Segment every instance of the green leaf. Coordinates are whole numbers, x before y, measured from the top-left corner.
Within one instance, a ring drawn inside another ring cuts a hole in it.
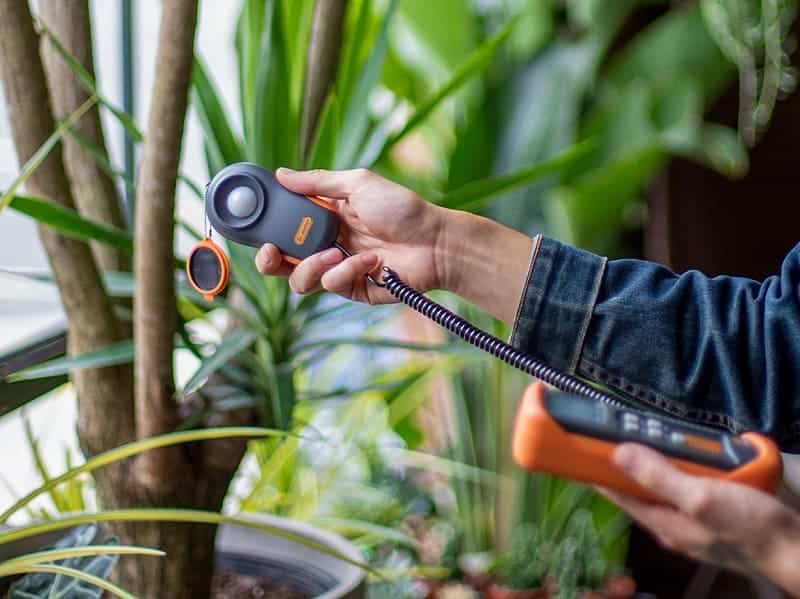
[[[49,548],[13,558],[0,564],[0,575],[4,576],[43,565],[47,562],[58,561],[57,566],[102,580],[107,577],[120,555],[151,555],[164,556],[163,552],[150,549],[126,546],[120,547],[114,538],[107,539],[101,546],[97,544],[98,527],[94,524],[76,527]],[[12,586],[9,597],[16,599],[42,598],[71,599],[100,599],[102,590],[76,577],[65,577],[61,573],[55,572],[51,574],[33,573],[27,575]]]
[[[514,18],[502,28],[500,32],[488,40],[474,51],[456,70],[448,82],[444,85],[426,101],[419,106],[400,131],[390,137],[383,146],[376,162],[386,155],[391,148],[421,123],[445,100],[449,98],[466,82],[483,71],[489,66],[494,55],[498,49],[513,31],[518,19]]]
[[[334,164],[337,140],[341,129],[338,121],[339,109],[336,94],[332,92],[327,98],[321,114],[317,130],[306,167],[311,169],[320,168],[329,168]]]
[[[457,352],[462,351],[460,347],[454,344],[444,343],[440,344],[422,343],[415,343],[396,341],[388,339],[357,337],[336,337],[317,341],[301,343],[292,348],[292,353],[299,354],[305,351],[312,349],[324,347],[337,347],[347,345],[359,347],[367,347],[389,349],[396,349],[413,351],[444,352]]]
[[[133,255],[133,239],[130,233],[112,226],[96,222],[83,217],[75,211],[42,198],[28,196],[16,195],[10,198],[10,207],[17,211],[26,215],[41,223],[49,226],[68,237],[86,241],[95,241],[109,245]]]
[[[22,419],[24,432],[29,451],[34,463],[35,468],[38,475],[45,484],[51,480],[49,472],[42,455],[39,443],[33,432],[29,418],[23,413]],[[51,501],[57,510],[62,513],[68,510],[57,490],[53,489],[49,493]]]
[[[391,0],[379,32],[376,38],[371,52],[352,95],[343,107],[344,113],[337,148],[334,168],[340,169],[353,167],[364,137],[368,129],[369,123],[368,105],[369,95],[379,81],[388,45],[387,37],[389,26],[398,4],[398,0]]]
[[[111,345],[98,350],[84,353],[77,356],[68,356],[47,361],[41,364],[18,371],[6,377],[6,381],[13,382],[63,375],[75,370],[90,368],[100,368],[129,363],[134,360],[134,346],[132,340],[126,340]]]
[[[153,449],[185,443],[228,438],[254,438],[271,436],[276,437],[283,437],[292,436],[292,433],[259,427],[218,427],[209,429],[183,431],[156,436],[126,444],[102,453],[73,468],[31,491],[17,501],[0,515],[0,523],[7,522],[8,518],[27,505],[38,496],[77,476]]]
[[[200,122],[205,134],[204,141],[208,150],[213,172],[218,171],[227,164],[242,161],[244,157],[241,143],[232,129],[217,92],[200,59],[196,58],[194,64],[192,72],[192,87],[194,94],[194,102]]]
[[[274,1],[269,4],[262,35],[256,83],[256,96],[253,139],[247,143],[255,148],[255,155],[251,157],[257,163],[273,168],[280,166],[297,166],[298,115],[296,106],[292,101],[291,87],[290,54],[288,47],[288,36],[296,33],[286,31],[284,25],[285,11],[283,2]]]
[[[135,141],[139,142],[143,141],[143,135],[136,125],[132,116],[117,108],[113,103],[109,101],[100,93],[96,82],[92,76],[74,56],[66,49],[56,37],[45,25],[43,21],[37,19],[37,25],[69,67],[73,74],[87,92],[96,96],[101,105],[108,109],[127,131]]]
[[[56,530],[60,530],[87,523],[98,522],[163,522],[211,524],[215,525],[228,524],[256,530],[266,534],[280,537],[353,565],[373,574],[378,574],[373,568],[360,560],[351,558],[318,542],[282,528],[244,517],[230,516],[208,511],[188,509],[173,509],[141,508],[134,509],[108,510],[74,516],[61,517],[48,522],[24,525],[0,532],[0,545],[14,541]]]
[[[209,376],[215,372],[236,356],[253,342],[255,338],[255,332],[244,330],[239,330],[226,336],[221,343],[217,346],[212,354],[202,360],[198,368],[185,385],[182,392],[184,394],[188,394],[192,393],[201,387]]]
[[[88,98],[85,102],[69,115],[67,119],[58,125],[56,129],[28,160],[23,167],[19,176],[13,181],[11,185],[0,198],[0,212],[9,205],[14,198],[18,188],[24,184],[31,175],[41,164],[64,135],[97,101],[97,97],[93,95]]]
[[[508,174],[468,183],[460,188],[445,195],[439,203],[445,207],[463,210],[471,210],[476,211],[485,206],[488,201],[494,197],[535,181],[546,175],[566,169],[585,157],[594,145],[592,141],[586,141],[577,144],[548,160],[530,166],[513,173]]]

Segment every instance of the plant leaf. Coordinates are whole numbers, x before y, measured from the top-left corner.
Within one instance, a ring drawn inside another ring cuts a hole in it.
[[[103,224],[84,218],[75,211],[45,199],[31,196],[15,195],[10,198],[10,207],[19,212],[28,216],[41,223],[49,226],[63,234],[76,239],[87,241],[96,241],[110,245],[129,254],[133,254],[133,238],[128,232],[109,225]]]
[[[101,94],[93,77],[74,56],[70,53],[50,30],[46,26],[43,21],[37,19],[37,24],[39,28],[67,64],[75,77],[89,93],[96,96],[100,104],[107,108],[122,125],[136,142],[140,142],[144,140],[142,132],[138,129],[132,116],[119,109]]]
[[[306,167],[311,169],[318,168],[330,168],[334,161],[338,136],[341,129],[339,121],[339,108],[336,93],[331,93],[326,100],[319,122],[314,140]]]
[[[167,522],[212,524],[216,525],[227,524],[257,530],[267,534],[281,537],[306,547],[336,558],[373,574],[377,574],[376,570],[361,560],[351,558],[318,542],[278,527],[245,517],[230,516],[208,511],[187,509],[140,508],[136,509],[106,510],[93,513],[62,517],[43,523],[36,523],[13,528],[0,533],[0,545],[47,532],[69,528],[86,523],[115,522]]]
[[[370,93],[380,79],[382,69],[387,50],[387,42],[388,29],[398,4],[398,0],[391,0],[385,15],[383,23],[374,43],[373,47],[356,86],[346,105],[338,142],[334,169],[349,168],[353,166],[369,124],[368,103]]]
[[[233,131],[223,107],[218,94],[201,61],[196,57],[192,72],[192,86],[198,117],[205,133],[205,145],[208,150],[213,173],[217,171],[227,164],[242,161],[244,157],[241,143]]]
[[[483,207],[489,200],[496,196],[510,191],[539,179],[544,176],[568,168],[586,156],[594,145],[591,140],[578,143],[552,158],[508,174],[471,182],[445,195],[438,203],[446,207],[455,209],[476,211]]]
[[[255,338],[255,333],[247,330],[238,330],[224,338],[222,342],[217,346],[212,354],[202,360],[198,368],[186,383],[182,392],[184,394],[188,394],[192,393],[202,386],[209,376],[215,372],[252,343]]]
[[[452,96],[453,92],[459,88],[467,81],[481,72],[488,67],[495,53],[505,40],[509,37],[518,21],[518,18],[513,18],[495,35],[475,50],[455,71],[449,81],[428,99],[419,106],[400,131],[390,136],[379,153],[376,162],[380,161],[392,147],[422,122],[445,100]]]
[[[81,474],[90,472],[107,465],[152,449],[185,443],[226,438],[254,438],[271,436],[276,437],[294,436],[289,432],[257,427],[219,427],[210,429],[192,430],[165,434],[129,443],[102,453],[96,456],[41,485],[17,501],[0,515],[0,523],[6,522],[10,516],[29,504],[36,497]]]
[[[68,356],[47,361],[41,364],[18,371],[9,375],[6,380],[10,382],[15,382],[55,376],[66,374],[74,370],[90,368],[100,368],[133,362],[134,354],[133,340],[125,340],[100,349],[75,356]]]
[[[97,101],[97,97],[93,94],[73,112],[69,115],[67,119],[59,124],[56,129],[28,160],[23,167],[19,176],[13,181],[11,185],[0,198],[0,212],[9,205],[14,198],[17,190],[20,186],[24,184],[31,175],[41,164],[64,135]]]

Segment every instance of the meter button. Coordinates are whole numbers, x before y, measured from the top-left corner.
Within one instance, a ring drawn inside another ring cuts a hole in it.
[[[660,439],[663,435],[661,428],[653,427],[648,427],[647,432],[647,436],[653,439]]]
[[[686,439],[685,435],[680,432],[672,432],[669,438],[671,443],[678,445],[685,443]]]

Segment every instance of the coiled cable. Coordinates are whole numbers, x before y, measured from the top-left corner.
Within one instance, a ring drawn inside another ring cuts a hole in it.
[[[409,307],[440,325],[470,344],[502,360],[508,364],[564,392],[577,394],[617,407],[624,407],[620,401],[608,394],[591,386],[575,377],[547,365],[471,324],[456,314],[404,283],[392,269],[385,266],[381,284],[370,277],[371,282],[384,288],[394,297]]]

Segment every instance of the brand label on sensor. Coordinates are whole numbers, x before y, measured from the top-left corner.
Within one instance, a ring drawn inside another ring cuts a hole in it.
[[[305,242],[314,223],[313,219],[309,216],[305,216],[301,221],[295,233],[294,240],[297,245],[301,245]]]

